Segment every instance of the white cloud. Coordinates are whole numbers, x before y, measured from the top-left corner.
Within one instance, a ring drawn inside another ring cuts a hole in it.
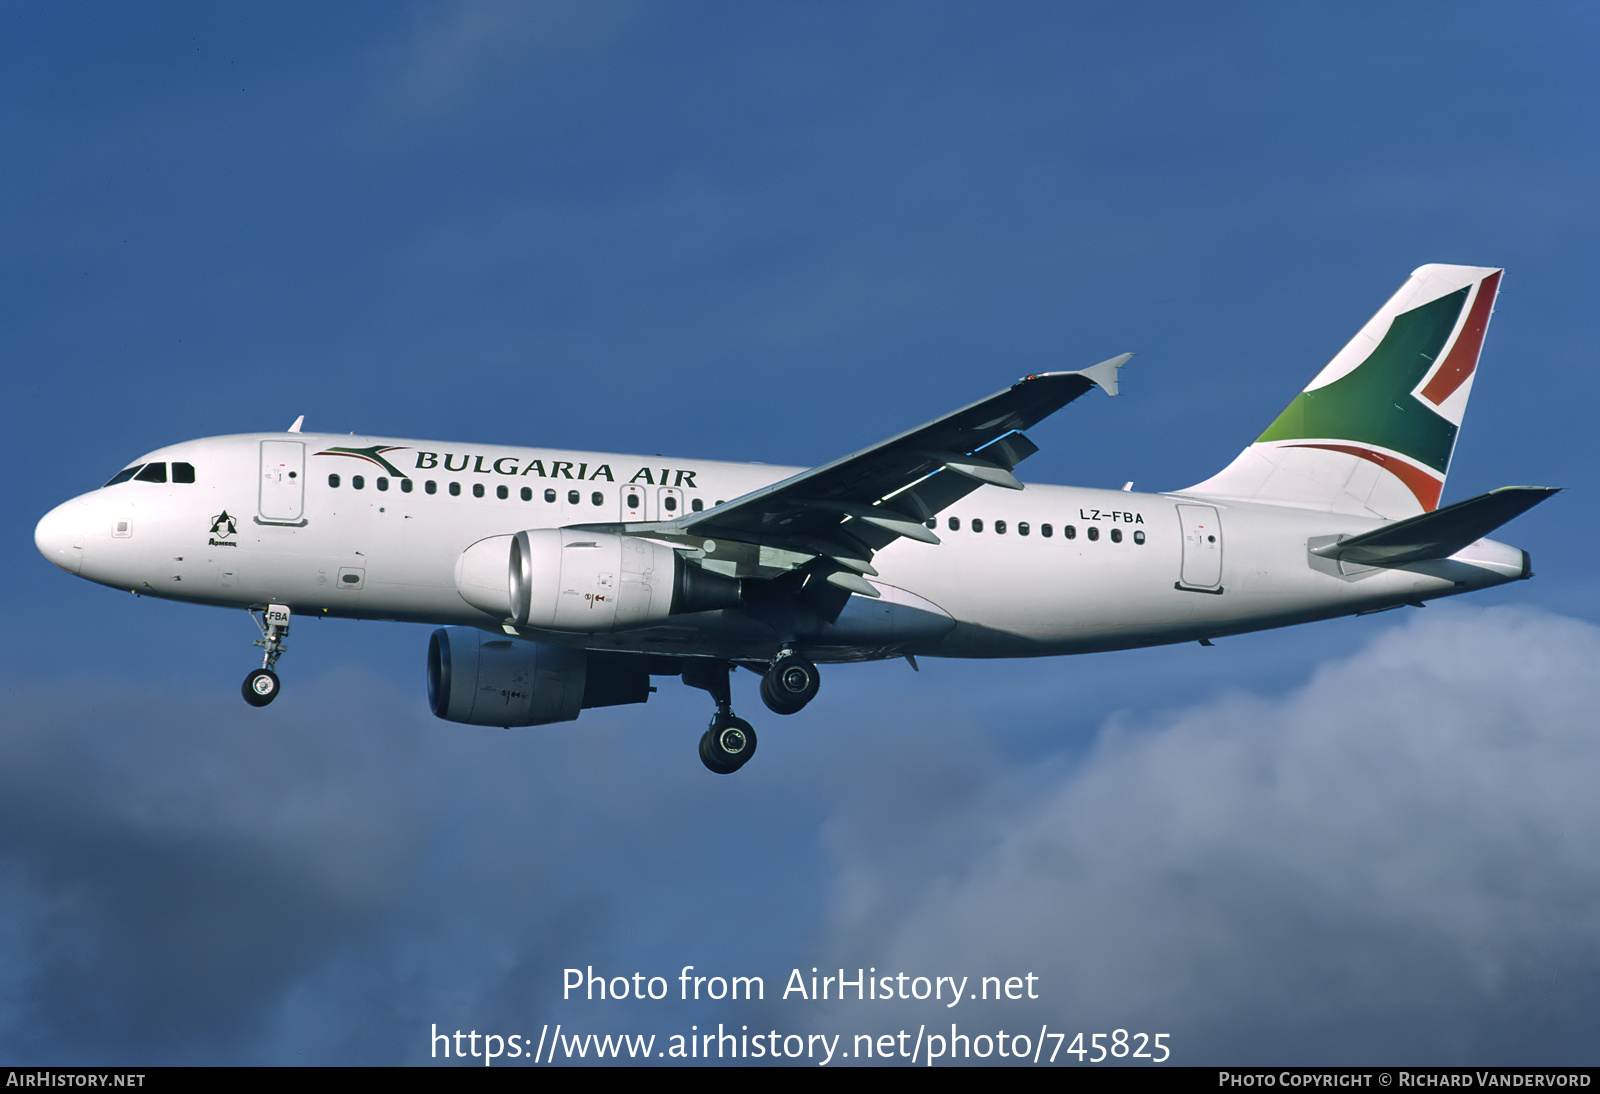
[[[691,750],[700,697],[670,688],[640,711],[589,711],[581,725],[513,734],[440,724],[372,679],[308,682],[260,717],[235,699],[19,694],[0,752],[0,1043],[23,1055],[82,1059],[391,1061],[417,1058],[428,1023],[523,1030],[532,1022],[608,1020],[658,1029],[726,1018],[855,1034],[953,1020],[968,1028],[1170,1031],[1176,1062],[1541,1062],[1589,1055],[1600,968],[1600,736],[1593,731],[1600,627],[1530,611],[1432,608],[1278,698],[1233,694],[1162,715],[1130,714],[1108,720],[1093,748],[1022,766],[1000,758],[982,706],[887,689],[880,668],[834,672],[827,717],[762,721],[763,755],[740,777],[716,780],[698,768]],[[777,999],[789,968],[813,965],[944,975],[1039,975],[1040,1001],[1013,1005],[808,1007]],[[688,964],[768,977],[769,1002],[736,1010],[562,1003],[562,967],[664,972]],[[1007,709],[1037,732],[1061,705],[1058,697]]]
[[[1600,964],[1600,739],[1593,712],[1600,707],[1600,629],[1577,621],[1508,608],[1472,614],[1444,609],[1385,633],[1361,653],[1322,668],[1306,686],[1278,700],[1234,695],[1154,721],[1111,721],[1092,756],[1043,793],[976,818],[988,827],[1009,821],[1011,833],[940,884],[911,888],[890,929],[861,933],[852,886],[843,886],[822,963],[976,975],[1039,973],[1044,1000],[1006,1013],[1059,1028],[1172,1030],[1180,1062],[1441,1060],[1495,1062],[1590,1055],[1592,1001]],[[891,876],[897,860],[924,854],[913,832],[893,847],[845,825],[834,834],[845,878]],[[942,1017],[919,1007],[917,1021]]]
[[[604,42],[631,14],[631,5],[614,2],[586,2],[582,0],[544,0],[535,4],[516,0],[466,0],[442,11],[431,7],[417,11],[410,42],[399,50],[392,83],[396,100],[422,116],[445,114],[488,81],[520,64],[534,63],[541,56]]]

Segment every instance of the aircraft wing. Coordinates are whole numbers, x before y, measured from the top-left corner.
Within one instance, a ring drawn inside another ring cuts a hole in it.
[[[859,575],[877,573],[870,565],[872,554],[901,536],[935,544],[940,540],[926,525],[938,512],[985,484],[1022,489],[1011,470],[1038,449],[1022,432],[1098,385],[1115,396],[1117,371],[1132,354],[1125,354],[1082,370],[1029,376],[998,393],[884,441],[707,510],[649,526],[652,532],[688,543],[705,540],[765,548],[756,576],[772,576],[817,561],[812,571],[836,587],[876,597],[877,591]]]

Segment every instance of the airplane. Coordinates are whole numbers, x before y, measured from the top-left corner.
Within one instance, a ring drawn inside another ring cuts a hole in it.
[[[736,666],[756,671],[767,708],[791,716],[818,696],[821,664],[919,657],[997,658],[1060,655],[1188,642],[1402,607],[1533,576],[1527,552],[1483,537],[1557,491],[1546,487],[1508,486],[1441,508],[1439,504],[1502,272],[1492,267],[1422,265],[1251,445],[1220,472],[1189,488],[1160,493],[1025,484],[1013,472],[1037,447],[1024,432],[1096,387],[1114,396],[1127,353],[1076,371],[1039,374],[928,423],[812,469],[548,449],[313,433],[256,433],[194,440],[141,455],[100,488],[59,505],[37,523],[35,542],[47,560],[77,576],[136,594],[249,611],[265,655],[241,687],[246,702],[263,707],[281,691],[276,669],[293,618],[306,615],[432,623],[425,676],[432,713],[455,723],[511,727],[571,722],[585,709],[647,701],[653,676],[676,676],[711,695],[715,711],[698,749],[710,772],[732,774],[754,755],[758,736],[732,709],[730,675]]]

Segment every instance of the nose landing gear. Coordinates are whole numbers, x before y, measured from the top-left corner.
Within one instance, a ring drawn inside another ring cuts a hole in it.
[[[263,636],[254,643],[265,651],[261,668],[254,670],[247,675],[242,686],[243,699],[252,706],[261,708],[272,702],[278,695],[281,689],[279,678],[273,670],[278,659],[286,650],[284,643],[291,622],[291,611],[286,605],[272,604],[259,614],[254,610],[250,610],[251,617],[256,623]]]

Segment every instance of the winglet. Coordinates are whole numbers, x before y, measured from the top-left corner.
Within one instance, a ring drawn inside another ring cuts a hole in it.
[[[1125,353],[1076,372],[1101,388],[1113,397],[1119,395],[1117,378],[1118,370],[1135,354]]]
[[[287,432],[294,433],[300,433],[304,420],[304,415],[300,415],[295,420],[292,425],[288,428]]]

